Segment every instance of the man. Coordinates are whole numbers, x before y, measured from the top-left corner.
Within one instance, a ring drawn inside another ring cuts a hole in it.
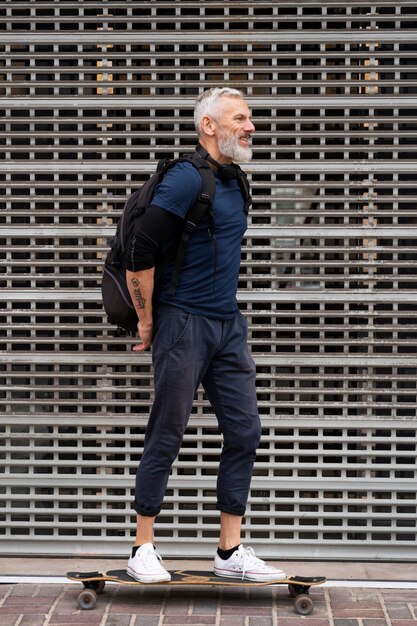
[[[154,520],[160,511],[172,464],[179,452],[197,388],[201,382],[215,412],[224,441],[217,480],[217,507],[220,511],[220,539],[213,570],[219,576],[240,576],[252,580],[271,580],[285,578],[284,572],[269,566],[255,556],[253,550],[241,546],[240,533],[251,481],[253,466],[260,437],[260,422],[257,409],[255,383],[255,367],[247,345],[247,322],[238,309],[236,300],[242,241],[247,225],[243,199],[233,162],[249,161],[251,157],[250,140],[254,129],[250,111],[240,91],[227,88],[212,88],[197,97],[194,115],[200,150],[213,169],[216,179],[216,188],[211,215],[203,218],[188,241],[175,296],[169,294],[170,268],[165,271],[156,306],[152,307],[155,257],[160,246],[167,248],[181,230],[184,217],[201,193],[201,176],[191,163],[180,163],[169,170],[160,184],[133,240],[131,258],[127,268],[127,283],[138,317],[138,333],[142,343],[133,348],[139,352],[153,346],[155,397],[146,432],[143,455],[137,472],[134,508],[137,513],[137,536],[127,568],[128,575],[142,582],[169,581],[170,577],[153,545]]]

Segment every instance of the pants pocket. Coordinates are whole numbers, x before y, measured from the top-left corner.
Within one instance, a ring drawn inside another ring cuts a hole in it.
[[[165,351],[170,351],[179,345],[186,335],[191,325],[192,319],[192,314],[175,307],[164,305],[158,313],[157,327],[155,337],[154,348],[160,348]]]

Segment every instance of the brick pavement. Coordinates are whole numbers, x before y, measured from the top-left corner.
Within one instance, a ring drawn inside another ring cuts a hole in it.
[[[292,600],[288,595],[285,587],[248,589],[175,587],[135,588],[108,584],[103,594],[98,599],[95,609],[82,611],[77,608],[77,595],[82,588],[80,584],[18,584],[0,584],[0,626],[219,626],[417,626],[417,590],[408,590],[317,587],[310,591],[315,604],[313,613],[306,617],[295,614]]]

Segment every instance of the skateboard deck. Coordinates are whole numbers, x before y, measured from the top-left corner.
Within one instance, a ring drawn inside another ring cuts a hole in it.
[[[93,572],[69,572],[65,575],[71,580],[83,583],[83,588],[78,597],[78,604],[79,608],[87,610],[95,608],[97,596],[103,592],[106,582],[145,587],[158,585],[163,586],[177,586],[182,585],[205,586],[236,587],[260,587],[280,585],[287,585],[290,596],[294,598],[295,611],[301,615],[309,615],[313,609],[313,602],[309,594],[310,587],[326,583],[326,577],[312,577],[288,576],[284,579],[271,581],[253,581],[236,577],[220,577],[209,571],[176,570],[171,572],[171,582],[143,583],[137,581],[128,575],[125,570],[110,570],[103,573],[97,571]]]

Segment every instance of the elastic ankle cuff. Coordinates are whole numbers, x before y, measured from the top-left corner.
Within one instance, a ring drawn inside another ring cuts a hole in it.
[[[228,560],[239,547],[242,544],[238,544],[238,545],[231,549],[227,550],[223,550],[219,548],[218,548],[217,552],[219,557],[223,560]]]

